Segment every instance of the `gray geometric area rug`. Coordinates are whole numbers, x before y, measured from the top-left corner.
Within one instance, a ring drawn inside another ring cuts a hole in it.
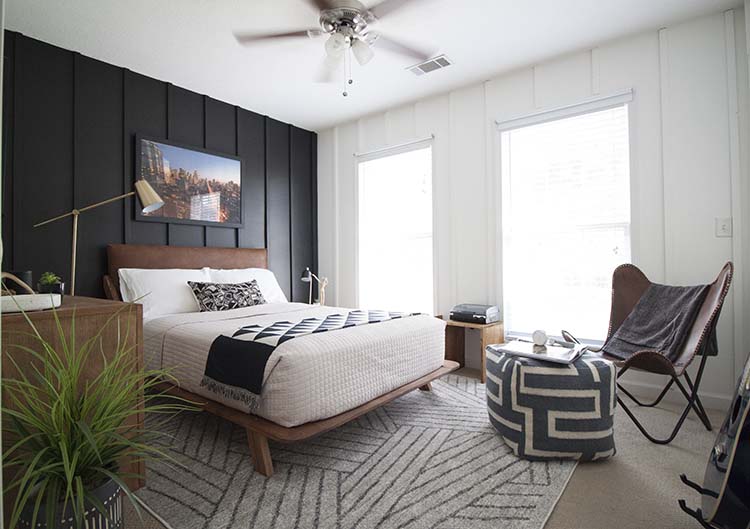
[[[376,528],[401,529],[542,529],[576,465],[572,462],[530,462],[516,458],[488,422],[485,400],[485,386],[472,378],[450,375],[432,383],[433,392],[414,391],[348,424],[316,438],[294,444],[270,444],[276,473],[268,479],[253,471],[244,429],[206,413],[181,413],[160,428],[173,436],[165,447],[185,467],[150,462],[145,487],[138,493],[147,505],[175,529],[305,528],[358,529]]]

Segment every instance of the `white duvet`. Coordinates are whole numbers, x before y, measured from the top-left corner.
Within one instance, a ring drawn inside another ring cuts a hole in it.
[[[442,367],[444,356],[444,322],[431,316],[419,315],[299,337],[286,341],[276,348],[266,365],[258,415],[287,427],[327,418],[351,409]],[[247,406],[216,394],[200,385],[210,345],[216,337],[222,334],[230,336],[242,326],[252,324],[264,326],[279,321],[297,322],[310,317],[322,317],[348,310],[295,303],[276,303],[228,311],[178,314],[151,319],[144,323],[144,352],[147,368],[170,368],[183,389],[247,412]]]

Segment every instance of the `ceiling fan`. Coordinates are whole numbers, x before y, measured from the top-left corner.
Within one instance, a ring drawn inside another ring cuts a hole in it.
[[[278,33],[262,34],[234,32],[235,39],[242,45],[250,45],[263,41],[293,38],[315,38],[328,35],[324,46],[326,55],[316,79],[319,82],[332,82],[335,70],[344,65],[346,84],[350,85],[354,82],[351,78],[349,50],[360,65],[364,66],[374,58],[373,46],[385,50],[422,62],[433,56],[431,50],[417,47],[387,36],[372,29],[372,25],[408,4],[411,0],[383,0],[371,7],[367,7],[357,0],[305,0],[319,10],[319,27]],[[349,95],[345,87],[343,96]]]

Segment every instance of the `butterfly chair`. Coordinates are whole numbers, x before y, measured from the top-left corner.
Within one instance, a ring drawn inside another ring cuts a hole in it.
[[[695,412],[708,431],[713,428],[698,395],[698,391],[708,356],[718,355],[716,326],[723,303],[729,289],[733,272],[733,264],[728,262],[710,286],[690,331],[684,340],[674,362],[658,351],[650,350],[638,351],[625,361],[602,352],[603,357],[614,362],[618,368],[617,383],[618,392],[627,396],[640,407],[654,407],[658,405],[673,385],[677,386],[688,402],[670,435],[661,439],[650,434],[618,395],[617,402],[646,438],[656,444],[669,444],[678,433],[691,410]],[[618,267],[613,273],[611,313],[607,341],[611,338],[635,307],[639,300],[651,283],[642,271],[630,263]],[[643,403],[619,384],[619,380],[630,368],[666,376],[671,378],[656,399],[650,403]],[[693,381],[687,369],[697,354],[701,359]],[[684,379],[685,386],[680,379]]]

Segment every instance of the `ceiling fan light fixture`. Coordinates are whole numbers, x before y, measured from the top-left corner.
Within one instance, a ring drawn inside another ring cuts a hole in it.
[[[375,53],[374,46],[403,57],[408,57],[410,61],[417,60],[421,63],[410,68],[424,73],[425,67],[424,62],[433,57],[434,53],[378,32],[373,27],[381,18],[401,9],[408,4],[419,0],[369,0],[365,6],[364,0],[304,0],[319,12],[318,27],[260,34],[235,31],[234,35],[239,44],[246,46],[254,45],[260,42],[294,38],[299,39],[313,39],[325,37],[324,47],[325,55],[314,78],[318,82],[332,82],[337,73],[343,73],[344,81],[343,95],[348,96],[348,87],[354,83],[352,76],[352,60],[349,49],[359,65],[364,66],[373,60]]]
[[[351,46],[353,54],[359,64],[363,66],[370,62],[374,58],[374,53],[370,46],[364,41],[359,39],[356,39]]]
[[[343,53],[338,55],[326,55],[323,62],[323,67],[332,72],[338,69],[341,65],[344,59]]]
[[[325,48],[327,55],[334,58],[342,56],[349,46],[348,38],[342,34],[337,32],[332,34],[328,40],[326,41]]]
[[[368,32],[360,36],[361,40],[362,40],[367,44],[370,46],[373,46],[380,36],[379,32],[373,31],[368,31]]]

